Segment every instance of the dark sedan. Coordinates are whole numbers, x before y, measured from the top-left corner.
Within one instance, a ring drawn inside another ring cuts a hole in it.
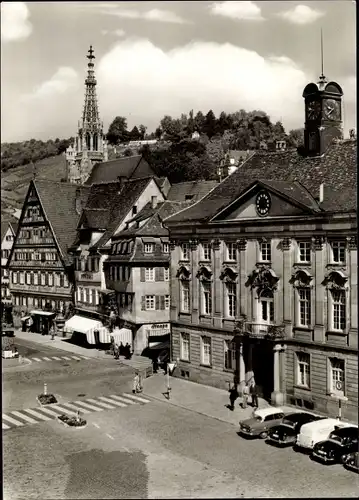
[[[333,464],[343,462],[343,456],[358,450],[358,428],[353,426],[347,427],[337,429],[331,432],[328,439],[315,444],[312,453],[312,458],[318,461],[328,464]]]
[[[269,431],[268,439],[269,443],[284,446],[289,446],[295,444],[297,435],[300,431],[301,426],[305,424],[323,418],[309,413],[303,412],[296,412],[291,414],[285,416],[285,417],[280,425],[276,426]]]
[[[356,452],[353,452],[343,456],[342,459],[345,468],[349,470],[351,470],[357,473],[359,473],[359,451],[354,451]]]

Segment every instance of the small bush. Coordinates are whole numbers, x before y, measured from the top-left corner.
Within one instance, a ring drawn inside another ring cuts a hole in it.
[[[66,424],[72,427],[81,427],[87,424],[87,421],[79,417],[74,417],[76,416],[70,417],[66,415],[64,414],[60,416],[57,418]]]
[[[44,405],[49,404],[57,403],[57,401],[56,397],[52,394],[44,395],[46,394],[40,394],[38,397],[39,402]]]

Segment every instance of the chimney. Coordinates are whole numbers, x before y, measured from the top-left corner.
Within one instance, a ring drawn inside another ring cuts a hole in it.
[[[322,183],[320,184],[319,193],[319,203],[323,203],[324,199],[324,183]]]
[[[79,188],[76,189],[75,198],[75,209],[77,214],[80,215],[82,211],[82,207],[81,192]]]
[[[157,196],[151,196],[151,205],[152,209],[155,209],[157,205]]]

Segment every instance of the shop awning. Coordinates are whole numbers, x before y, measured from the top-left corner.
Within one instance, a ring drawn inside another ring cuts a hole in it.
[[[74,331],[85,334],[87,338],[88,344],[96,344],[94,333],[95,329],[100,330],[103,326],[102,322],[88,318],[77,315],[75,315],[65,322],[64,329],[66,331]]]
[[[99,289],[99,291],[98,289],[99,293],[106,295],[113,294],[115,294],[115,290],[107,289]]]
[[[114,336],[115,343],[119,344],[122,342],[124,346],[127,343],[131,345],[132,345],[132,332],[130,329],[124,328],[120,328],[122,329],[115,329],[110,335]]]
[[[32,315],[36,315],[49,316],[53,316],[57,314],[54,312],[45,311],[41,310],[33,310],[29,313]]]
[[[148,349],[153,350],[160,350],[169,349],[170,347],[170,340],[163,342],[149,347]]]
[[[21,322],[23,322],[29,319],[31,316],[25,316],[21,318]]]

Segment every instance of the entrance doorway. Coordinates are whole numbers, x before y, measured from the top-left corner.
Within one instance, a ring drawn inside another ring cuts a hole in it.
[[[256,342],[252,347],[252,359],[253,373],[258,392],[258,396],[270,401],[272,392],[274,388],[274,376],[273,372],[274,362],[274,356],[272,343],[264,339]]]

